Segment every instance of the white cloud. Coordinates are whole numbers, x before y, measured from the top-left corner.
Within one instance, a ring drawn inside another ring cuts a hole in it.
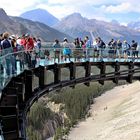
[[[36,7],[39,8],[45,9],[58,18],[60,18],[60,19],[65,16],[70,14],[74,11],[73,7],[65,6],[61,6],[61,7],[57,5],[53,6],[43,5],[45,4],[41,4]]]
[[[19,15],[27,9],[31,9],[32,7],[32,9],[35,7],[33,7],[37,2],[38,4],[38,0],[23,0],[25,1],[21,0],[13,0],[15,1],[9,0],[1,0],[0,3],[0,7],[4,9],[7,13],[9,15],[13,15],[18,16]]]
[[[110,14],[119,13],[117,14],[132,12],[136,12],[140,13],[140,5],[137,0],[94,0],[82,0],[84,1],[78,0],[23,0],[13,0],[15,1],[7,0],[0,0],[0,7],[5,9],[4,10],[8,13],[6,14],[11,15],[17,16],[21,14],[23,12],[37,8],[42,8],[47,10],[55,16],[59,18],[61,18],[65,16],[74,12],[79,12],[84,16],[88,17],[89,18],[95,18],[103,20],[107,20],[110,19],[106,17],[106,14]]]
[[[116,6],[111,5],[107,7],[106,8],[106,12],[116,13],[129,12],[131,10],[131,6],[133,6],[128,2],[126,3],[121,3],[120,5],[116,5]]]

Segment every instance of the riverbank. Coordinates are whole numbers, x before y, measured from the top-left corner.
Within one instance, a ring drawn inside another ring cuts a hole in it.
[[[95,103],[91,107],[90,114],[91,112],[91,117],[90,117],[84,121],[79,123],[76,127],[71,130],[70,134],[68,139],[71,140],[140,140],[140,88],[140,82],[137,81],[132,84],[121,86],[116,87],[113,89],[107,92],[101,96],[95,99]]]

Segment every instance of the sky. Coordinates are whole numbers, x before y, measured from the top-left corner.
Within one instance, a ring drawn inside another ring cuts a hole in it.
[[[23,0],[13,0],[15,1],[9,0],[0,0],[0,7],[4,9],[8,15],[14,16],[18,16],[22,13],[26,11],[32,10],[38,8],[40,8],[45,9],[56,17],[60,19],[72,13],[77,12],[83,14],[81,15],[90,19],[95,19],[108,21],[117,20],[122,24],[126,24],[132,21],[135,21],[140,20],[140,2],[139,4],[138,0]]]

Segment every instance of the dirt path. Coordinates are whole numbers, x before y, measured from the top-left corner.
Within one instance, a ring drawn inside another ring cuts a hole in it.
[[[90,113],[91,111],[91,117],[89,117],[86,121],[82,122],[81,122],[74,128],[71,131],[68,139],[71,140],[140,140],[140,82],[135,82],[135,83],[123,86],[116,87],[112,90],[107,92],[101,96],[95,99],[95,103],[91,108]]]

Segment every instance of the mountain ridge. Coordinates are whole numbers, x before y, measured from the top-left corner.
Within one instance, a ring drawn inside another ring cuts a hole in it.
[[[94,35],[94,37],[98,37],[99,36],[104,40],[107,42],[108,41],[112,38],[117,39],[126,40],[130,41],[134,39],[137,41],[139,40],[140,36],[140,32],[129,28],[127,26],[121,25],[115,20],[114,20],[111,22],[102,21],[94,19],[89,19],[84,17],[77,13],[76,13],[69,15],[64,18],[55,25],[53,27],[58,30],[64,33],[66,33],[73,37],[74,38],[78,37],[83,38],[87,35],[91,38],[91,31]]]
[[[72,38],[70,36],[60,32],[61,31],[57,31],[57,30],[50,27],[44,24],[39,22],[35,22],[30,20],[24,19],[20,17],[12,17],[7,15],[5,11],[1,8],[0,11],[0,19],[3,19],[1,20],[0,21],[0,33],[6,32],[7,31],[11,34],[19,35],[19,36],[23,34],[29,33],[34,36],[40,38],[43,42],[50,41],[55,41],[53,40],[57,39],[61,41],[66,37],[72,40]]]
[[[41,22],[49,26],[52,26],[58,22],[59,22],[59,19],[58,19],[46,10],[39,8],[38,9],[34,9],[34,10],[27,11],[21,14],[20,17],[24,18],[25,19],[29,19],[29,20]]]
[[[132,29],[139,30],[140,32],[140,20],[132,22],[131,22],[127,24],[128,27]]]

